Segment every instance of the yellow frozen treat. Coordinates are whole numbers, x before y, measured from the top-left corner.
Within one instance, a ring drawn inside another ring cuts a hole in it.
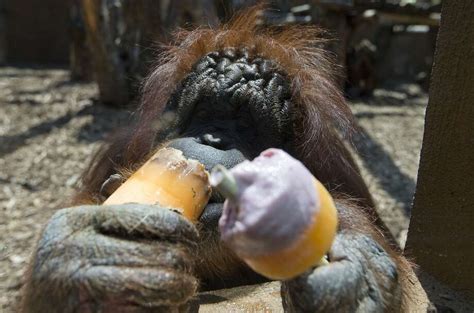
[[[105,205],[114,204],[130,203],[157,204],[177,210],[189,219],[194,221],[198,219],[207,203],[211,193],[211,188],[209,182],[209,176],[203,165],[196,160],[186,159],[181,151],[173,148],[163,148],[158,151],[126,181],[104,202]]]

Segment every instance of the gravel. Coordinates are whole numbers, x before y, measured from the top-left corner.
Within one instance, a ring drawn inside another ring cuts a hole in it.
[[[391,90],[376,90],[372,99],[352,101],[352,108],[357,120],[360,130],[358,135],[353,139],[357,153],[354,154],[363,176],[375,200],[379,213],[390,230],[401,246],[405,244],[410,215],[410,211],[415,188],[424,127],[424,116],[428,98],[426,94],[415,85],[398,86],[399,91]]]
[[[15,312],[23,275],[36,239],[44,224],[53,213],[75,190],[81,173],[86,167],[95,150],[116,127],[126,127],[131,112],[126,109],[117,110],[97,103],[97,90],[94,84],[70,83],[68,71],[61,69],[34,69],[5,67],[0,69],[0,312]],[[422,137],[425,107],[427,102],[427,95],[414,85],[406,85],[394,90],[377,90],[372,99],[352,101],[352,106],[362,133],[353,139],[358,151],[356,158],[378,206],[379,212],[396,238],[403,245],[405,240],[410,208],[415,185]]]

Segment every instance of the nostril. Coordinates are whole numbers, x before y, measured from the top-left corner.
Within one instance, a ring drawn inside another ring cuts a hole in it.
[[[223,142],[221,138],[216,137],[211,134],[203,134],[200,139],[201,143],[207,145],[217,148],[221,148]]]

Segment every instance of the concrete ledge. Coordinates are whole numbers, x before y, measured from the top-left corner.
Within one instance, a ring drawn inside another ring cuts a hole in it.
[[[282,301],[280,291],[281,283],[276,281],[263,284],[246,286],[200,293],[197,298],[192,311],[203,313],[240,312],[283,312]],[[430,312],[474,312],[474,307],[462,297],[453,291],[443,286],[435,280],[423,273],[421,275],[423,285],[414,273],[408,280],[410,294],[409,295],[410,302],[407,305],[405,312],[422,313]],[[438,307],[438,311],[431,302],[433,302]],[[423,287],[429,292],[429,298],[428,296]]]
[[[276,281],[268,283],[256,285],[245,286],[202,293],[198,294],[199,308],[198,312],[203,313],[239,312],[283,312],[282,302],[280,292],[281,283]]]

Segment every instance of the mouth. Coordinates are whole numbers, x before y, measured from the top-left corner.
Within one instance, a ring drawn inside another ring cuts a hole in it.
[[[216,188],[212,188],[211,195],[209,199],[208,204],[219,203],[224,203],[225,199],[225,198],[223,195],[218,192]]]
[[[208,202],[203,211],[199,219],[200,223],[202,223],[204,228],[212,229],[216,229],[218,225],[218,222],[222,214],[223,205],[225,198],[214,188],[212,188],[211,195]]]
[[[222,214],[223,210],[223,203],[213,203],[209,202],[206,207],[205,207],[203,212],[199,219],[199,221],[202,225],[204,229],[212,230],[216,230],[218,227],[219,220]]]

